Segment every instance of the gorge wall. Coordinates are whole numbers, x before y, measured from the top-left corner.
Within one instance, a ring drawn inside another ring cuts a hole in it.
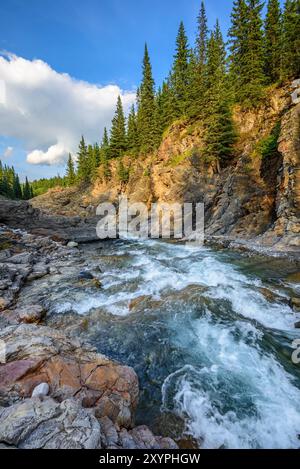
[[[280,249],[298,250],[300,246],[300,172],[300,103],[290,97],[295,89],[291,86],[269,88],[264,102],[256,109],[246,110],[236,106],[233,115],[237,138],[232,159],[223,167],[213,161],[207,161],[203,155],[203,126],[201,121],[190,122],[180,121],[174,123],[165,134],[159,149],[155,154],[137,158],[125,156],[122,161],[129,170],[129,178],[127,184],[118,179],[116,159],[111,161],[111,178],[105,181],[101,167],[93,185],[79,190],[74,187],[67,189],[55,189],[32,200],[33,207],[39,208],[48,213],[59,215],[90,217],[99,203],[105,201],[117,202],[120,193],[127,195],[130,201],[144,202],[148,204],[155,202],[204,202],[206,217],[206,236],[237,238],[256,240],[259,244]]]

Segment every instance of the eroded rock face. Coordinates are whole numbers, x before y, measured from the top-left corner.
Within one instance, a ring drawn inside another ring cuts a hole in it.
[[[138,380],[134,370],[126,366],[122,366],[97,353],[92,349],[73,339],[68,338],[64,333],[47,327],[28,324],[24,324],[17,326],[9,326],[0,332],[0,339],[6,343],[6,363],[0,366],[0,395],[3,404],[11,403],[18,399],[31,396],[33,389],[43,381],[50,386],[50,396],[60,401],[70,397],[76,397],[86,408],[95,407],[101,416],[107,415],[115,422],[125,427],[130,427],[133,423],[133,417],[138,398]]]
[[[203,125],[201,121],[191,123],[187,121],[175,122],[165,134],[160,147],[155,154],[134,159],[124,155],[123,162],[126,167],[130,167],[130,176],[127,184],[121,183],[117,175],[117,165],[115,161],[111,162],[111,178],[108,180],[101,176],[101,167],[95,184],[80,195],[72,188],[72,197],[68,197],[69,204],[63,207],[65,213],[76,214],[76,203],[79,208],[77,213],[81,214],[84,207],[95,207],[102,202],[110,202],[117,203],[120,194],[126,195],[131,202],[145,202],[149,207],[152,202],[168,203],[203,202],[205,206],[207,237],[225,237],[231,240],[251,240],[262,246],[271,247],[277,251],[300,251],[299,202],[299,184],[300,137],[299,114],[300,106],[290,95],[299,89],[299,79],[292,84],[281,88],[272,88],[260,106],[250,110],[235,106],[233,118],[238,137],[234,149],[232,159],[222,165],[217,162],[206,162],[203,153]],[[35,198],[32,202],[34,206],[52,213],[60,213],[64,198],[71,194],[67,191],[57,190],[50,194]],[[262,143],[281,122],[281,128],[278,151],[264,158],[259,148]],[[87,208],[84,216],[88,216]]]
[[[114,449],[128,448],[137,449],[176,449],[177,445],[170,438],[155,437],[146,426],[137,427],[131,431],[118,427],[107,417],[103,417],[99,420],[95,417],[93,409],[82,408],[79,401],[75,399],[68,399],[60,403],[49,397],[40,398],[34,397],[17,403],[7,408],[0,409],[0,439],[4,447],[11,446],[23,449],[97,449],[103,448]]]
[[[73,399],[66,400],[59,404],[49,397],[42,400],[37,397],[36,398],[26,399],[10,407],[0,409],[0,440],[6,444],[13,445],[23,449],[36,449],[40,448],[47,449],[86,449],[101,448],[101,428],[96,418],[90,410],[82,408],[79,402]]]

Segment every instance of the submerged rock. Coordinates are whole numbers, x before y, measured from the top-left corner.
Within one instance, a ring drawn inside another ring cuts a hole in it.
[[[78,276],[79,279],[89,280],[93,280],[94,278],[94,276],[88,271],[81,271]]]

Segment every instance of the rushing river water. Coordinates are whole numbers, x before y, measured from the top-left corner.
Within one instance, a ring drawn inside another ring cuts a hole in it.
[[[43,299],[50,311],[49,323],[86,338],[103,353],[135,368],[140,380],[140,402],[137,414],[137,423],[145,423],[173,436],[177,431],[192,435],[202,448],[296,448],[300,446],[300,366],[291,361],[293,339],[300,338],[300,331],[294,328],[294,324],[300,317],[288,304],[289,297],[300,295],[299,275],[294,275],[300,267],[286,261],[205,248],[195,248],[173,243],[123,240],[83,246],[77,258],[59,262],[59,273],[38,281],[24,290],[25,300]],[[78,271],[87,269],[98,277],[102,284],[101,289],[78,281]],[[180,431],[179,416],[185,422]]]

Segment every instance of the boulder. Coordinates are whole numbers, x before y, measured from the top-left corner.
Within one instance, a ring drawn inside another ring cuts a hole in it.
[[[15,310],[14,313],[16,314],[18,322],[29,323],[27,324],[34,323],[40,323],[45,315],[45,309],[40,305],[29,305],[25,307],[20,309]]]
[[[68,241],[67,247],[70,248],[75,248],[79,246],[79,245],[78,243],[74,241],[70,241],[69,243]]]
[[[41,383],[35,387],[32,393],[32,396],[30,397],[36,397],[47,396],[49,392],[49,385],[46,383]]]
[[[300,309],[300,298],[297,298],[295,297],[290,299],[290,305],[294,310],[299,311]]]
[[[16,254],[9,258],[9,262],[13,264],[29,264],[33,262],[34,256],[32,253],[28,252],[21,252],[23,253]]]
[[[101,448],[101,428],[99,423],[91,411],[81,407],[80,402],[73,399],[66,400],[60,404],[56,402],[51,398],[47,397],[41,401],[37,396],[17,403],[12,406],[0,410],[0,441],[5,444],[14,445],[22,449],[92,449]]]
[[[94,277],[89,271],[81,271],[78,276],[79,279],[87,280],[91,280],[95,278]]]
[[[30,397],[35,387],[42,382],[48,384],[50,388],[50,396],[61,401],[74,396],[86,407],[96,407],[98,417],[107,416],[117,423],[125,427],[132,426],[134,412],[136,408],[138,399],[138,377],[132,368],[121,365],[94,351],[91,347],[65,335],[63,332],[43,326],[38,326],[31,324],[22,324],[15,326],[8,326],[0,332],[0,339],[6,343],[6,363],[0,366],[0,396],[3,403],[8,404],[13,402],[17,399]]]

